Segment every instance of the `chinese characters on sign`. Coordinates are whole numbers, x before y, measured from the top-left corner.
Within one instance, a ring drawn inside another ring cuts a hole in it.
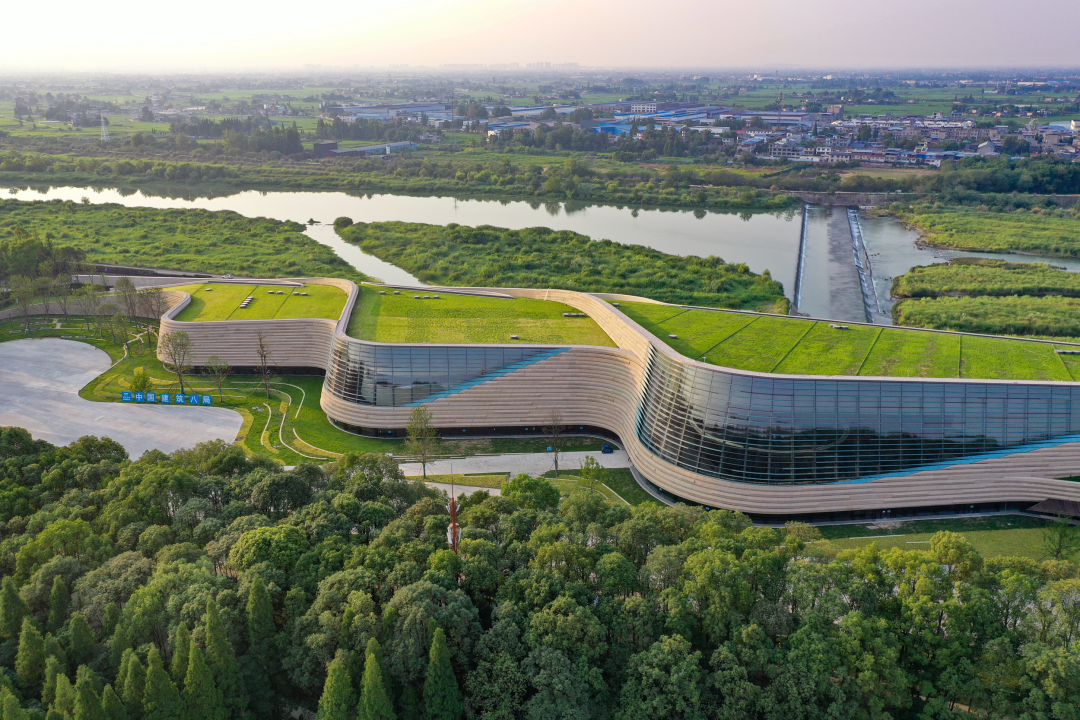
[[[212,406],[212,396],[200,394],[165,393],[122,391],[122,402],[150,403]]]

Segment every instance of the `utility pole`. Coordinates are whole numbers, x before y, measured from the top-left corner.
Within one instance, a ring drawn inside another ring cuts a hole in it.
[[[450,505],[450,517],[451,521],[449,525],[451,546],[452,551],[456,554],[458,553],[458,534],[457,511],[456,494],[452,464],[451,462],[451,482]]]

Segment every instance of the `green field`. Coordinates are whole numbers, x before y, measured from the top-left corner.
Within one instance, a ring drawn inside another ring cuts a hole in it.
[[[980,554],[987,558],[1002,557],[1022,557],[1036,560],[1043,559],[1045,553],[1041,546],[1043,528],[1048,524],[1045,520],[1019,515],[996,516],[941,520],[917,520],[885,523],[881,525],[840,525],[821,528],[822,534],[831,545],[840,549],[851,549],[865,547],[873,543],[882,549],[897,548],[908,550],[929,550],[929,541],[936,532],[949,531],[962,533]]]
[[[1020,339],[928,332],[910,328],[878,327],[851,324],[845,329],[832,328],[828,322],[796,318],[680,308],[676,306],[622,301],[619,309],[681,354],[711,364],[752,371],[802,375],[826,375],[1080,381],[1080,362],[1055,352],[1055,347],[1071,347]]]
[[[392,343],[431,343],[564,344],[614,346],[614,344],[591,318],[563,318],[564,312],[577,312],[574,308],[560,303],[530,299],[508,299],[439,293],[439,299],[415,299],[416,292],[402,290],[399,295],[389,288],[383,296],[375,286],[361,286],[361,293],[348,324],[348,334],[359,339]],[[518,340],[511,339],[510,335],[518,335]]]
[[[229,283],[209,283],[205,284],[180,286],[169,289],[191,293],[192,302],[177,315],[176,320],[186,322],[312,318],[338,319],[347,300],[346,293],[336,287],[310,284],[299,287],[272,285],[241,285]],[[246,308],[239,308],[242,301],[249,296],[254,299]],[[309,293],[305,297],[295,293]]]

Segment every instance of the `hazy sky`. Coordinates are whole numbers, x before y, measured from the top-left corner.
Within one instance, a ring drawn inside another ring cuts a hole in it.
[[[5,3],[0,48],[0,72],[30,69],[141,71],[298,69],[307,62],[328,65],[439,65],[445,63],[566,62],[615,67],[811,67],[1074,66],[1080,63],[1072,2],[1049,0],[1022,7],[1004,0],[907,0],[898,3],[869,0],[738,0],[705,0],[679,3],[648,0],[434,0],[267,2],[207,1],[127,3],[57,0]]]

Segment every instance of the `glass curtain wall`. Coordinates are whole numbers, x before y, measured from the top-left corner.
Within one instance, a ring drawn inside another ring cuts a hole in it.
[[[401,407],[429,401],[451,394],[565,351],[561,348],[479,346],[475,345],[384,345],[343,341],[336,337],[332,348],[326,383],[330,392],[342,400],[362,405]]]
[[[720,479],[757,483],[825,483],[857,480],[985,455],[1002,454],[1047,443],[1080,433],[1080,387],[1039,384],[997,384],[974,382],[851,380],[746,376],[724,371],[687,366],[651,348],[638,414],[637,433],[642,443],[661,458],[682,468]]]

